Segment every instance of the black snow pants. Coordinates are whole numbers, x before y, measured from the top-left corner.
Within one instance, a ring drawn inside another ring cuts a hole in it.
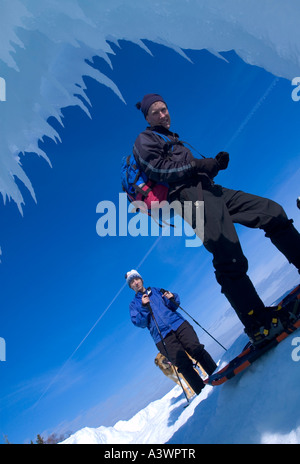
[[[171,331],[164,339],[164,343],[161,341],[156,344],[159,351],[168,358],[170,362],[178,368],[178,370],[192,387],[196,394],[200,393],[205,384],[201,378],[193,368],[193,363],[186,353],[186,352],[201,364],[201,365],[209,376],[213,373],[217,366],[209,354],[204,348],[204,344],[201,344],[195,331],[188,321],[184,321],[176,331]],[[167,353],[165,349],[164,344],[166,345]]]
[[[272,200],[243,192],[226,188],[215,184],[203,187],[202,196],[204,203],[204,247],[213,254],[213,262],[217,281],[221,285],[221,289],[242,322],[246,326],[250,322],[248,314],[252,309],[258,314],[264,306],[247,274],[248,262],[243,253],[234,224],[238,223],[251,228],[261,228],[272,242],[299,271],[300,267],[300,235],[293,225],[293,221],[288,219],[286,213],[280,205]],[[181,191],[178,198],[182,204],[187,200],[195,202],[199,199],[196,187],[189,187]]]

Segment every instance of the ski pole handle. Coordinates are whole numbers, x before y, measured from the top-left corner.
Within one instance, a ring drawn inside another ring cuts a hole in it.
[[[182,309],[179,305],[179,303],[177,303],[174,296],[173,297],[169,299],[176,305]],[[164,293],[172,293],[167,290],[161,288],[160,291],[162,293],[162,297]]]
[[[149,298],[152,293],[152,291],[150,287],[146,289],[142,296],[142,305],[144,306],[148,306],[150,303],[150,298]],[[147,297],[149,301],[145,302],[143,302],[143,298],[146,296]]]

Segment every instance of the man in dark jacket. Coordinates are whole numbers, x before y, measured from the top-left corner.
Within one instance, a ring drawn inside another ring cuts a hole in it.
[[[167,105],[163,98],[156,94],[148,94],[136,105],[142,112],[149,125],[137,138],[134,145],[134,154],[137,162],[151,181],[158,182],[166,182],[169,186],[169,201],[179,200],[182,206],[181,214],[195,230],[196,205],[198,200],[204,200],[204,247],[213,254],[213,262],[217,281],[221,285],[221,289],[245,327],[245,331],[253,343],[258,344],[272,338],[281,331],[290,315],[264,305],[247,274],[248,262],[243,252],[233,223],[239,223],[251,228],[261,228],[272,242],[299,271],[300,267],[300,235],[293,225],[293,221],[288,219],[284,210],[280,205],[268,199],[216,185],[213,180],[219,171],[227,168],[229,161],[229,155],[226,151],[218,153],[215,158],[197,159],[179,139],[179,135],[170,131],[171,120]],[[191,220],[185,218],[183,206],[185,201],[191,201],[195,206]]]
[[[147,327],[159,351],[166,356],[171,363],[178,368],[178,370],[192,387],[196,394],[199,394],[205,385],[200,376],[195,372],[191,359],[187,356],[186,352],[190,354],[195,360],[199,362],[208,375],[212,374],[217,366],[216,364],[200,342],[196,333],[193,328],[176,310],[180,302],[179,297],[176,293],[166,292],[162,293],[161,290],[155,287],[150,287],[146,290],[142,279],[139,273],[135,270],[131,270],[125,276],[128,284],[131,289],[135,291],[135,296],[130,305],[130,314],[133,324],[138,327],[145,328]],[[174,299],[176,303],[172,301]]]

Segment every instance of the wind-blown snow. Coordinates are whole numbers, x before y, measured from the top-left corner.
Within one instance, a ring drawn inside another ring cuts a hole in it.
[[[262,357],[245,371],[230,381],[218,387],[206,386],[200,395],[193,400],[186,409],[186,401],[179,387],[174,388],[162,398],[151,403],[129,420],[117,422],[114,427],[84,428],[65,440],[63,444],[222,444],[264,444],[269,443],[300,444],[300,421],[299,408],[300,394],[299,383],[300,361],[300,334],[298,330],[274,349]],[[239,353],[247,342],[247,336],[241,335],[223,357],[220,366]]]
[[[46,154],[38,147],[38,141],[47,136],[56,141],[60,139],[57,133],[47,121],[52,115],[63,125],[61,108],[77,105],[89,114],[88,106],[89,102],[85,93],[84,74],[111,88],[123,102],[122,92],[112,80],[88,64],[96,56],[100,56],[111,65],[109,55],[113,53],[108,41],[118,44],[118,40],[124,39],[134,42],[150,53],[142,40],[147,39],[172,48],[186,57],[183,49],[206,49],[220,57],[219,52],[234,49],[245,62],[263,67],[275,75],[291,79],[300,74],[300,34],[298,20],[300,12],[300,4],[292,0],[263,0],[209,0],[162,0],[158,1],[148,0],[88,0],[47,0],[40,2],[33,0],[1,0],[0,33],[0,75],[6,82],[6,101],[0,101],[1,128],[0,149],[0,190],[5,203],[7,199],[15,201],[21,212],[24,201],[20,190],[15,181],[15,177],[19,178],[35,198],[34,188],[21,166],[20,153],[33,152],[49,161]]]

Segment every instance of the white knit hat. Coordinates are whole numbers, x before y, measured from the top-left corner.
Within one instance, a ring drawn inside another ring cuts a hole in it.
[[[132,271],[127,272],[125,276],[127,284],[130,286],[131,281],[135,278],[139,278],[142,279],[141,275],[135,270],[130,270]]]

